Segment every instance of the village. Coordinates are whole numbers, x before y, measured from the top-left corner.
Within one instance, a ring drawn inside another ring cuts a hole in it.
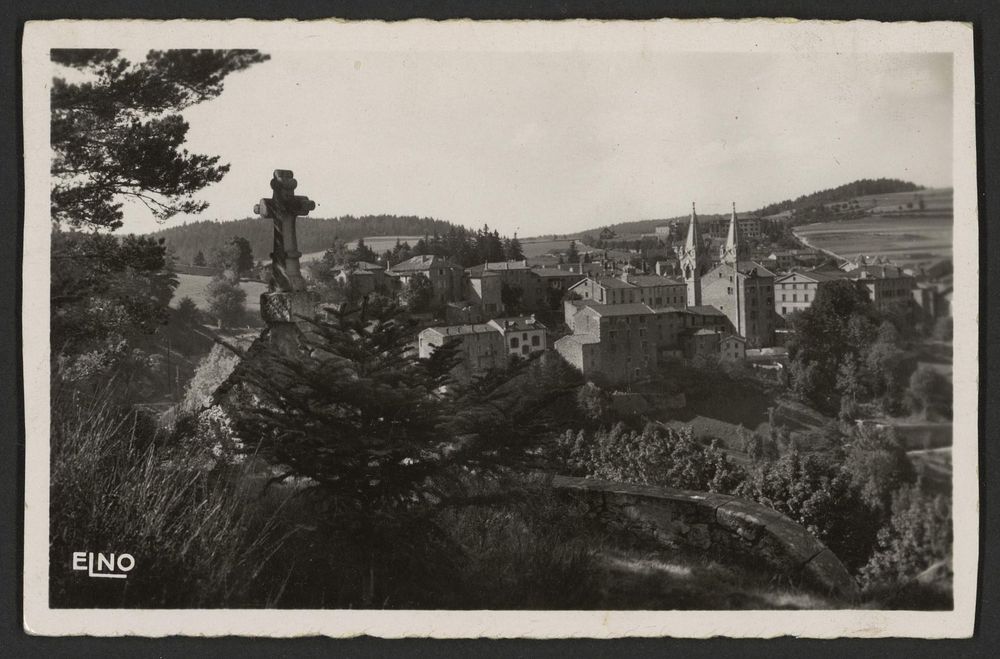
[[[345,264],[333,274],[355,298],[374,293],[396,296],[419,281],[429,283],[432,313],[422,315],[426,325],[413,345],[423,359],[444,343],[457,344],[463,360],[457,374],[467,379],[506,365],[511,358],[523,358],[544,351],[555,351],[586,378],[607,386],[627,386],[648,376],[664,359],[742,361],[781,377],[787,363],[788,318],[809,308],[820,290],[834,280],[862,282],[875,308],[881,311],[899,303],[915,306],[927,321],[950,315],[949,261],[943,260],[928,268],[904,268],[877,257],[843,260],[811,248],[753,251],[750,243],[761,236],[761,224],[771,220],[733,210],[728,221],[699,219],[693,203],[689,222],[658,227],[656,236],[675,239],[674,247],[657,259],[642,259],[621,250],[579,248],[574,262],[563,254],[531,259],[488,262],[467,269],[444,256],[426,253],[389,266],[362,261]]]

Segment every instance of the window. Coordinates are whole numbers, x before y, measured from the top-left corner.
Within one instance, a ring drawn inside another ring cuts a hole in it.
[[[531,345],[536,347],[540,345],[540,337],[537,335],[535,335],[531,337]]]
[[[787,307],[783,306],[782,309],[782,315],[787,315],[788,312]]]
[[[519,341],[517,337],[511,337],[510,342],[510,347],[515,349],[519,347]]]
[[[786,294],[782,294],[781,298],[783,302],[786,301]]]
[[[803,300],[806,302],[810,301],[809,300],[809,295],[807,292],[805,295],[804,293]]]
[[[528,336],[527,333],[522,333],[522,339],[523,341],[527,341],[528,340]]]
[[[522,347],[522,354],[527,355],[530,351],[530,347],[526,344]]]
[[[733,291],[732,287],[727,287],[727,293],[728,295],[732,295]]]

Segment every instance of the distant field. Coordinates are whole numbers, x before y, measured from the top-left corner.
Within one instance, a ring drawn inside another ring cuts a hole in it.
[[[953,241],[952,237],[953,219],[950,214],[938,216],[876,216],[853,220],[843,220],[806,225],[795,228],[795,233],[814,247],[827,250],[845,258],[853,258],[860,254],[871,256],[879,255],[901,264],[925,262],[952,256]]]
[[[529,258],[539,256],[547,253],[553,250],[565,250],[569,248],[570,240],[552,240],[546,239],[542,240],[528,239],[522,239],[520,241],[524,255]],[[579,243],[577,247],[582,247]]]
[[[179,285],[171,302],[171,307],[176,307],[183,297],[190,297],[200,310],[207,310],[208,306],[205,289],[212,277],[194,275],[178,274]],[[264,283],[243,281],[239,286],[247,292],[246,306],[248,311],[258,313],[260,308],[259,302],[260,294],[267,291],[267,287]]]

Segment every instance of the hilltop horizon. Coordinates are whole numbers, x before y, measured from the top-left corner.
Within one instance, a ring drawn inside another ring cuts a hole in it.
[[[406,236],[444,234],[452,227],[463,227],[468,230],[477,230],[484,225],[473,222],[461,223],[428,216],[381,214],[372,213],[363,215],[345,215],[337,217],[320,217],[306,216],[299,218],[300,247],[304,253],[326,249],[334,236],[349,241],[375,236]],[[265,258],[270,249],[271,223],[263,218],[246,216],[229,220],[196,220],[150,232],[146,235],[165,238],[182,260],[190,260],[196,251],[207,251],[238,235],[245,237],[252,243],[255,259]],[[926,188],[911,182],[897,179],[860,179],[836,187],[807,193],[794,198],[770,203],[752,210],[741,210],[737,204],[737,211],[764,214],[826,202],[841,201],[868,194],[944,190],[949,188]],[[611,220],[603,224],[589,226],[570,233],[545,232],[544,228],[525,234],[513,234],[524,242],[554,236],[578,239],[607,227],[620,234],[651,233],[657,225],[686,218],[688,213],[665,218],[650,218],[634,220]],[[698,217],[709,218],[724,216],[729,212],[715,213],[702,212],[699,204]]]

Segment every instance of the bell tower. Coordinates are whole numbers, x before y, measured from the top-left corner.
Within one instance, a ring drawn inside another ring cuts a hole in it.
[[[692,209],[685,242],[680,261],[681,270],[687,287],[687,306],[694,306],[701,305],[701,277],[707,269],[707,255],[698,224],[694,201],[692,203]]]

